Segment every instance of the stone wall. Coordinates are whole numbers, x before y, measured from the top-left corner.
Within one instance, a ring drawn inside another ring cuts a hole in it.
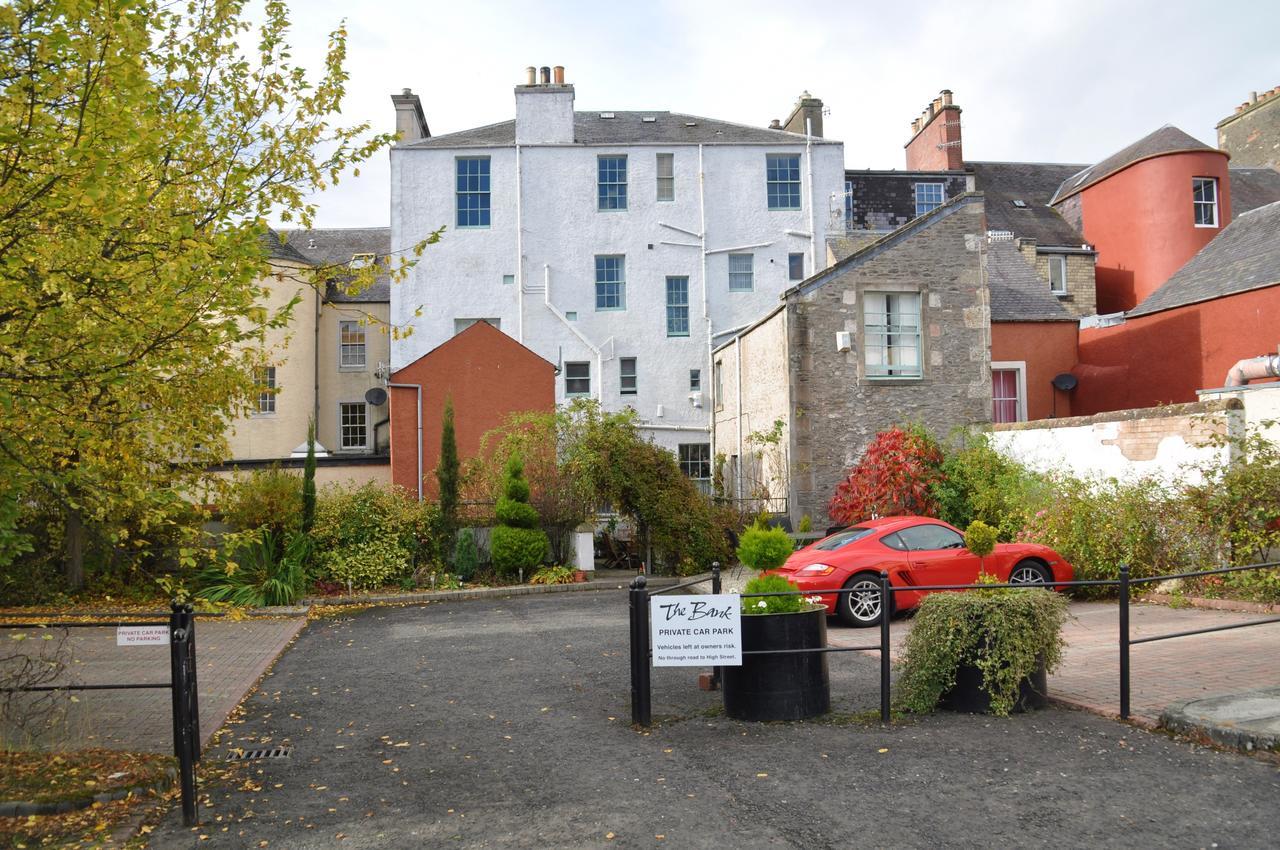
[[[1049,247],[1039,247],[1034,239],[1019,238],[1016,243],[1022,255],[1034,268],[1046,285],[1046,291],[1050,286],[1049,260],[1051,256],[1065,256],[1067,268],[1066,284],[1067,288],[1066,294],[1058,296],[1064,307],[1075,316],[1094,316],[1097,312],[1095,269],[1096,255],[1090,252],[1065,253]]]
[[[791,514],[794,521],[808,513],[818,528],[826,522],[828,501],[847,469],[854,464],[877,432],[900,423],[919,422],[941,437],[957,426],[991,421],[990,330],[986,293],[981,283],[978,244],[985,227],[981,195],[968,195],[920,220],[920,226],[831,272],[811,286],[788,293],[786,316],[791,394]],[[922,378],[872,378],[865,375],[862,306],[865,292],[918,292],[922,295]],[[850,331],[854,345],[849,352],[837,351],[836,332]]]

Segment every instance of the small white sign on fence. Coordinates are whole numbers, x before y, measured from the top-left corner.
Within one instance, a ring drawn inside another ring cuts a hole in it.
[[[740,609],[740,596],[736,594],[660,596],[650,598],[651,647],[654,666],[740,666],[742,662]]]
[[[168,645],[170,642],[168,626],[117,626],[116,639],[117,646]]]

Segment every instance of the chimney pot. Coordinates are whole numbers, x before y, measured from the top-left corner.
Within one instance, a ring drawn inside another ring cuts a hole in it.
[[[1250,92],[1250,97],[1248,103],[1252,104],[1257,102],[1258,98],[1257,91]]]
[[[554,66],[553,71],[553,80],[556,85],[564,85],[564,66]]]
[[[941,91],[942,101],[944,106],[949,106],[953,104],[953,95],[951,90],[945,89]]]
[[[932,101],[930,107],[932,113],[936,114],[941,109],[942,103],[942,98],[939,96]]]
[[[537,81],[537,70],[535,66],[526,66],[526,85],[536,85]]]
[[[540,70],[541,84],[548,85],[551,83],[551,71],[549,66],[542,66]]]
[[[780,119],[772,119],[769,125],[769,129],[781,129],[781,124]]]
[[[407,87],[406,87],[402,89],[402,94],[406,96],[412,95],[412,93],[411,88]]]

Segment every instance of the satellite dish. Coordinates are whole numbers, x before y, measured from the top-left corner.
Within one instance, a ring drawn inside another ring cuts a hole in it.
[[[1056,389],[1064,391],[1071,391],[1077,386],[1078,380],[1075,376],[1069,373],[1061,373],[1053,378],[1051,382]]]
[[[376,407],[385,404],[388,398],[387,391],[381,387],[374,387],[367,390],[364,397],[366,402],[371,405]]]

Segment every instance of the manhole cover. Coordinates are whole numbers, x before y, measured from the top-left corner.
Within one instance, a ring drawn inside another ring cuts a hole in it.
[[[291,755],[292,747],[273,747],[271,748],[263,748],[251,749],[235,748],[228,753],[226,760],[231,761],[253,760],[287,758]]]

